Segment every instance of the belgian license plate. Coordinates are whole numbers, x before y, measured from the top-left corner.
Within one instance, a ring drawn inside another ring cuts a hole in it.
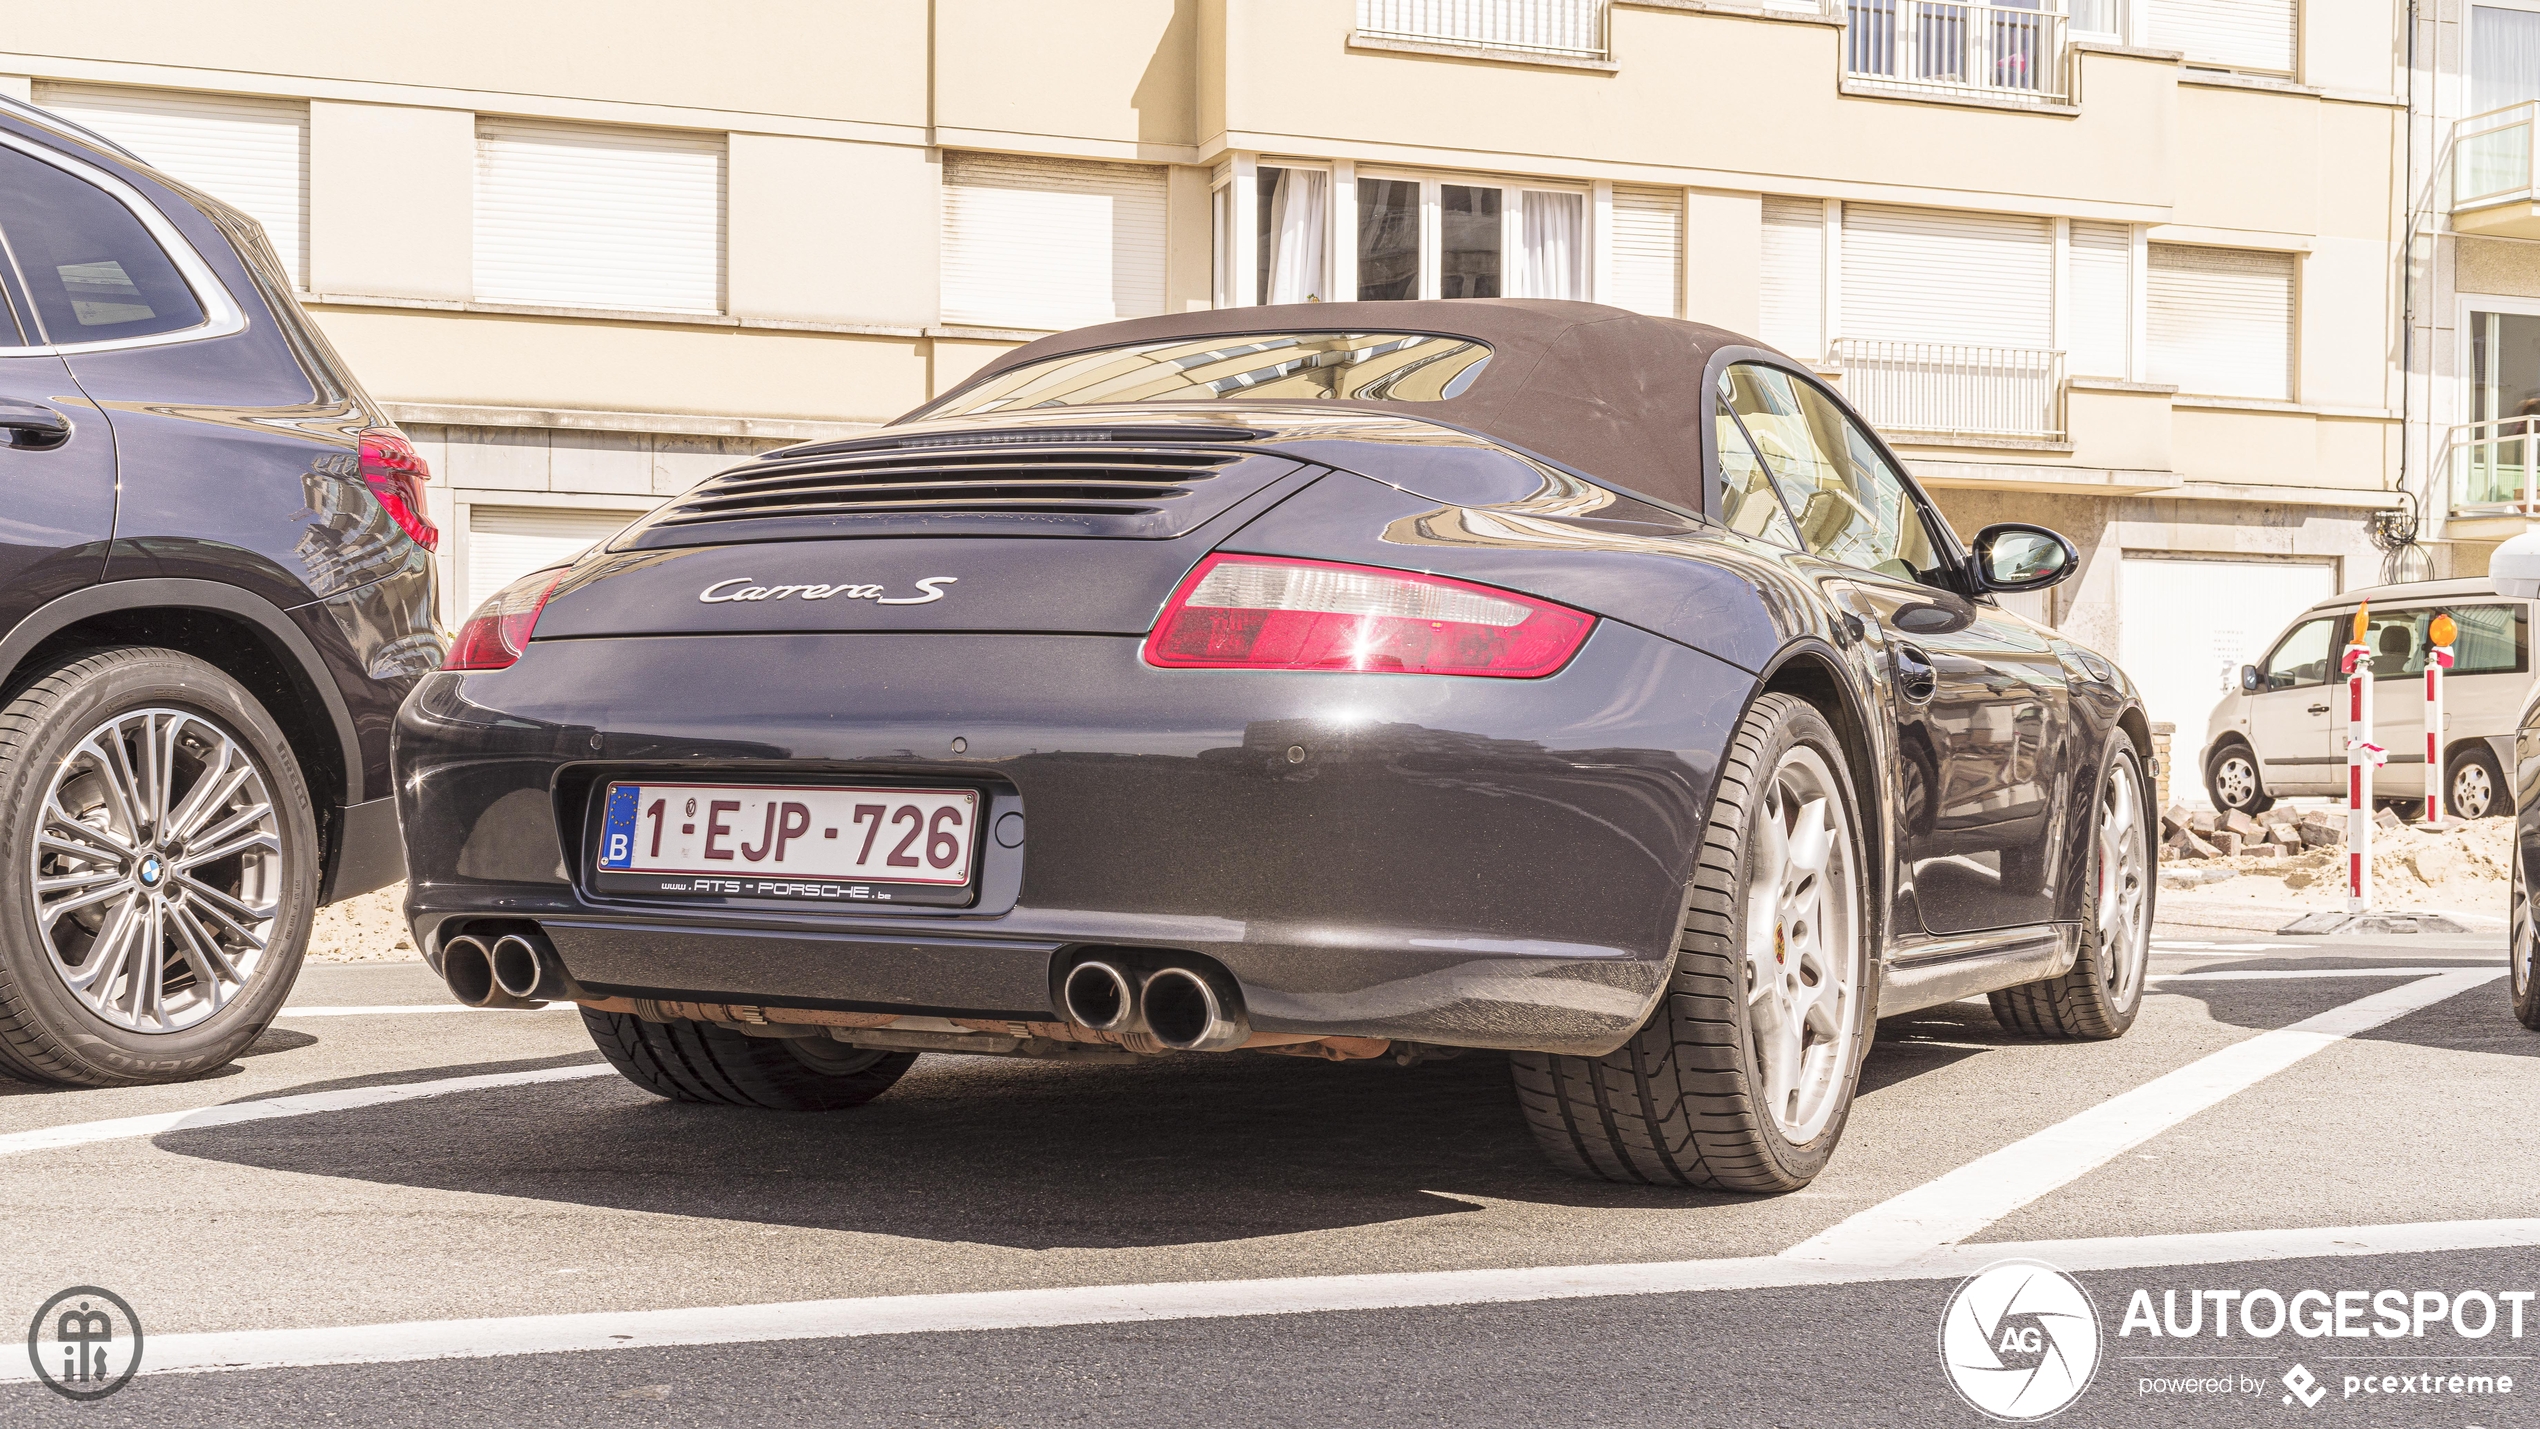
[[[693,891],[741,894],[794,882],[925,885],[959,889],[970,884],[980,797],[974,790],[612,783],[606,793],[596,870],[603,874],[693,876]]]

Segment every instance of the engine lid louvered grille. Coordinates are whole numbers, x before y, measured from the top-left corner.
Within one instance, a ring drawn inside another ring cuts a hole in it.
[[[1119,440],[1113,431],[1002,432],[836,443],[782,450],[715,476],[653,515],[618,545],[620,549],[768,539],[808,539],[869,534],[1091,535],[1153,539],[1178,535],[1298,466],[1291,459],[1198,443],[1250,439],[1261,432],[1200,430],[1163,440]]]

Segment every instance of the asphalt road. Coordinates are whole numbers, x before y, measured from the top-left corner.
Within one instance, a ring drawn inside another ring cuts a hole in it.
[[[2095,1308],[2097,1369],[2059,1424],[2540,1424],[2540,1299],[2526,1302],[2525,1337],[2463,1334],[2472,1299],[2540,1289],[2540,1041],[2507,1012],[2498,950],[2483,939],[2163,941],[2145,1017],[2115,1043],[2042,1046],[2002,1031],[1979,1003],[1884,1023],[1843,1149],[1808,1191],[1764,1200],[1573,1181],[1544,1167],[1516,1114],[1503,1060],[1486,1054],[1409,1068],[1234,1056],[1093,1069],[929,1056],[883,1100],[834,1116],[751,1113],[664,1104],[603,1072],[571,1012],[355,1011],[445,1002],[419,964],[312,967],[273,1033],[225,1075],[173,1088],[66,1092],[0,1083],[0,1305],[14,1324],[71,1284],[113,1289],[146,1324],[145,1372],[108,1400],[71,1404],[30,1381],[23,1354],[0,1357],[0,1424],[950,1424],[1816,1425],[1986,1423],[1954,1393],[1937,1342],[1962,1279],[2005,1255],[2072,1270]],[[2354,1291],[2364,1328],[2379,1290],[2461,1304],[2402,1335],[2151,1335],[2129,1310],[2185,1315],[2213,1288]],[[2321,1385],[2315,1404],[2287,1401],[2295,1362]],[[2489,1377],[2486,1394],[2451,1390],[2453,1371]],[[185,1362],[269,1366],[186,1373]]]

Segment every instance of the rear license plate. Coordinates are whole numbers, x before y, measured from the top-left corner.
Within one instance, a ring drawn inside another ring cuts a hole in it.
[[[601,875],[667,876],[658,891],[797,898],[817,888],[820,896],[869,897],[858,889],[880,884],[962,889],[970,885],[980,797],[974,790],[611,783],[606,792],[596,868]]]

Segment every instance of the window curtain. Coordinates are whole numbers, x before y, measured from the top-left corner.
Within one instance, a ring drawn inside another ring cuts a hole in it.
[[[1522,191],[1519,206],[1520,243],[1516,279],[1511,296],[1583,300],[1588,297],[1587,197],[1581,193]]]
[[[2471,60],[2473,112],[2484,112],[2540,97],[2540,13],[2477,5],[2472,10]]]
[[[1328,174],[1315,170],[1282,169],[1272,200],[1269,226],[1268,265],[1262,301],[1271,305],[1325,300]]]

